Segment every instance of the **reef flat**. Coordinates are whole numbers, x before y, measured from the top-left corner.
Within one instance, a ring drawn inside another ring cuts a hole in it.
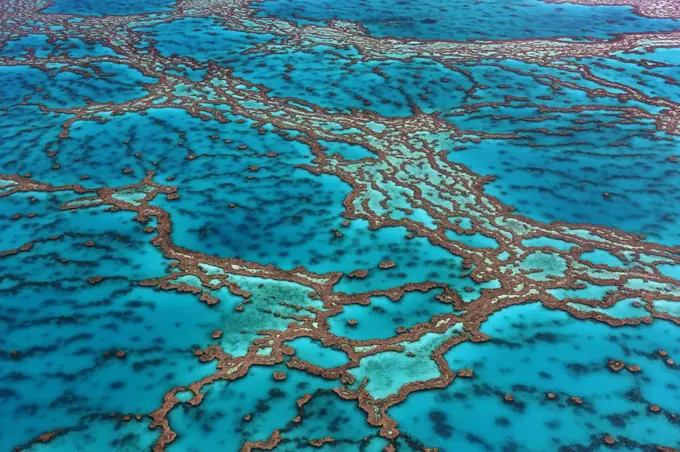
[[[483,451],[680,450],[680,215],[680,9],[674,0],[467,0],[449,1],[325,0],[0,0],[0,401],[0,449],[22,451],[202,451],[206,450]]]

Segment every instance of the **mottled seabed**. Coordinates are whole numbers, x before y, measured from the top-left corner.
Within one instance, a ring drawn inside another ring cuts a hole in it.
[[[307,0],[0,0],[0,450],[65,451],[325,450],[330,451],[507,451],[680,450],[680,34],[680,4],[674,0]]]

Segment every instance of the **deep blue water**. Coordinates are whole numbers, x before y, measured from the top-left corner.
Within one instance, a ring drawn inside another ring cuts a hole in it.
[[[626,450],[680,449],[678,361],[680,357],[680,145],[676,117],[680,107],[678,20],[641,17],[629,6],[594,6],[527,1],[266,1],[241,4],[206,2],[55,1],[48,3],[8,0],[0,10],[0,423],[0,450],[47,450],[260,450],[413,451],[424,450],[597,450],[609,447]]]

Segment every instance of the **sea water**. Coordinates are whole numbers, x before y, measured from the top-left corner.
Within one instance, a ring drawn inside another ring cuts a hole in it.
[[[7,0],[0,9],[0,295],[0,447],[4,450],[341,450],[575,450],[680,448],[678,364],[680,357],[680,271],[678,101],[679,22],[670,6],[651,18],[625,2],[459,1],[309,0],[100,2]]]

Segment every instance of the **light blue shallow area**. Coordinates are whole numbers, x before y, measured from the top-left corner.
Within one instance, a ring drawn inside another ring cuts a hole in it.
[[[333,349],[329,347],[325,347],[318,341],[313,341],[306,337],[302,337],[285,343],[287,345],[294,348],[296,356],[303,360],[324,368],[331,368],[341,366],[347,363],[347,355],[341,351]]]
[[[442,292],[440,290],[433,290],[426,292],[407,292],[400,300],[392,301],[386,296],[371,297],[369,305],[350,305],[342,307],[344,312],[329,318],[330,332],[335,335],[355,340],[387,339],[396,335],[396,329],[400,327],[410,327],[418,323],[428,321],[436,315],[455,312],[451,305],[439,301],[434,297]],[[348,324],[349,320],[357,320],[356,326]]]

